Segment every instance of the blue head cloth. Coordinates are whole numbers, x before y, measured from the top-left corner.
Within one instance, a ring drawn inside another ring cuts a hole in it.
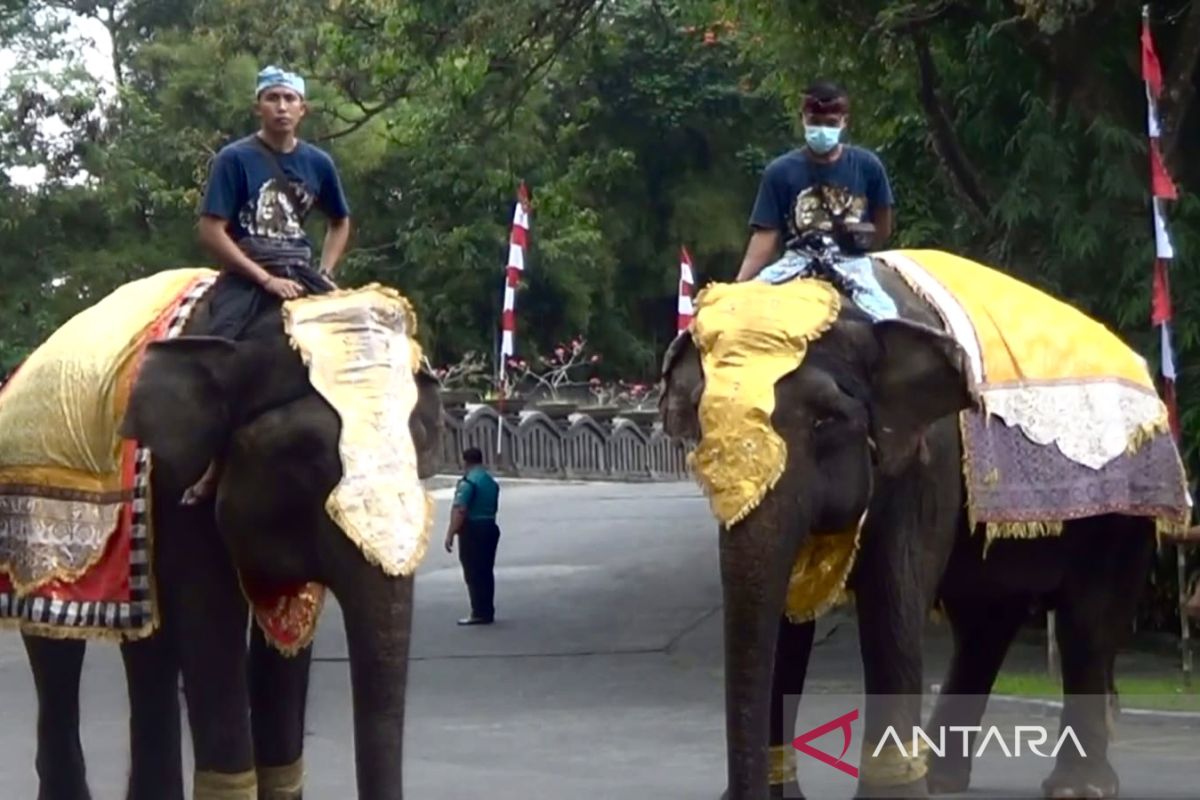
[[[265,90],[272,87],[280,86],[288,88],[298,93],[301,97],[305,97],[305,80],[297,74],[285,71],[271,64],[258,73],[256,92],[256,99]]]

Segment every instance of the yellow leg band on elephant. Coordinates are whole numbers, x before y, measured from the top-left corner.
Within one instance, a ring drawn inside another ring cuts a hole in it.
[[[271,767],[259,766],[258,775],[259,796],[260,800],[294,800],[302,795],[304,776],[304,763],[302,758],[289,765],[278,767]]]
[[[796,780],[795,751],[790,745],[781,745],[770,748],[769,755],[769,783],[773,786],[788,784]]]
[[[233,774],[197,771],[195,777],[194,800],[258,800],[257,774],[253,771]]]
[[[885,787],[901,786],[915,782],[924,777],[928,771],[927,759],[928,751],[928,743],[919,740],[914,750],[911,741],[904,742],[898,746],[885,735],[884,743],[865,742],[862,751],[860,771],[860,781],[867,785]]]

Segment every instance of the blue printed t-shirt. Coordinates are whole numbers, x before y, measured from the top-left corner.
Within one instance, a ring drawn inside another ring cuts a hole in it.
[[[311,252],[311,244],[302,225],[313,207],[321,209],[331,220],[349,217],[349,209],[335,165],[330,155],[317,147],[302,141],[289,153],[277,153],[279,163],[302,204],[296,209],[286,190],[280,185],[268,154],[261,149],[253,135],[231,143],[220,150],[213,162],[205,195],[200,209],[202,214],[217,216],[228,221],[226,227],[232,239],[245,249],[256,239],[264,246],[292,245]]]
[[[818,162],[799,148],[774,159],[764,171],[750,219],[751,227],[781,230],[785,243],[806,230],[831,230],[831,222],[818,193],[820,186],[825,185],[826,202],[835,214],[845,213],[842,219],[848,223],[871,221],[876,210],[893,206],[893,197],[888,177],[881,161],[870,150],[845,144],[840,157],[832,163]]]
[[[498,484],[481,465],[473,468],[459,481],[452,506],[466,508],[467,520],[494,520],[497,514],[500,489]]]

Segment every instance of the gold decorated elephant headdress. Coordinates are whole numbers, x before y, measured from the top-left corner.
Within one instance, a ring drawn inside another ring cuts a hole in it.
[[[771,426],[776,382],[802,364],[809,343],[830,328],[841,309],[841,297],[828,282],[804,278],[779,285],[755,281],[707,286],[697,297],[692,336],[701,357],[705,386],[699,405],[700,441],[688,463],[709,498],[712,510],[722,525],[731,527],[752,512],[783,474],[787,458],[786,444]]]

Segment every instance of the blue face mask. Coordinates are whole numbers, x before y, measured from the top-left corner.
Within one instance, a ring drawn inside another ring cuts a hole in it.
[[[820,155],[827,154],[835,148],[839,141],[842,129],[841,127],[833,127],[805,125],[805,137],[807,145],[815,152]]]

